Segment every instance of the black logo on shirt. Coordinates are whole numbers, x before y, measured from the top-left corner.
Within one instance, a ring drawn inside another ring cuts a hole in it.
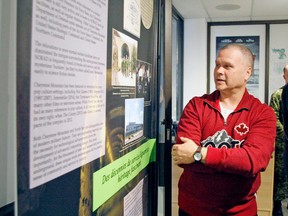
[[[207,139],[202,141],[201,144],[204,147],[209,147],[209,146],[217,148],[239,148],[243,146],[244,140],[240,141],[239,140],[235,140],[230,136],[227,134],[226,130],[223,129],[223,130],[217,132],[212,136],[208,137]]]

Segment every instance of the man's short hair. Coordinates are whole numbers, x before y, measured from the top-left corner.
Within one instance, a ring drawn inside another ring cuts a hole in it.
[[[253,55],[252,51],[246,46],[244,44],[236,43],[230,43],[228,44],[227,44],[220,48],[220,51],[225,49],[232,48],[236,48],[241,52],[244,57],[246,57],[248,65],[252,68],[252,72],[254,68],[254,65],[255,55]]]

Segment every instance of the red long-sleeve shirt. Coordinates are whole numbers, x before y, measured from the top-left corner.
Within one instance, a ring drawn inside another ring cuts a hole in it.
[[[260,172],[265,170],[269,162],[274,149],[274,144],[276,133],[276,119],[274,111],[267,105],[262,103],[257,99],[251,95],[246,90],[242,99],[235,110],[228,117],[226,122],[221,114],[219,103],[219,92],[216,91],[211,94],[192,98],[186,106],[180,119],[177,131],[177,143],[181,143],[179,137],[185,137],[191,139],[197,144],[208,147],[205,165],[201,163],[194,163],[187,165],[181,165],[184,169],[179,181],[179,207],[186,212],[192,215],[201,215],[205,212],[205,216],[226,214],[224,212],[234,213],[243,211],[247,215],[256,215],[257,211],[256,203],[252,205],[249,201],[255,199],[255,195],[260,185]]]

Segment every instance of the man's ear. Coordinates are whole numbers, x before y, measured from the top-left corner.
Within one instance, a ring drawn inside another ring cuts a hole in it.
[[[246,82],[250,77],[252,74],[252,68],[250,67],[248,67],[246,71],[245,77],[244,78]]]

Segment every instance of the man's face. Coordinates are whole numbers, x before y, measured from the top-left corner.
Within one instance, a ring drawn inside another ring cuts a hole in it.
[[[214,79],[215,85],[217,90],[224,92],[232,92],[245,89],[246,85],[246,82],[250,76],[252,71],[251,67],[248,66],[247,60],[240,51],[236,48],[230,47],[219,52],[216,60],[216,64],[214,70]]]

